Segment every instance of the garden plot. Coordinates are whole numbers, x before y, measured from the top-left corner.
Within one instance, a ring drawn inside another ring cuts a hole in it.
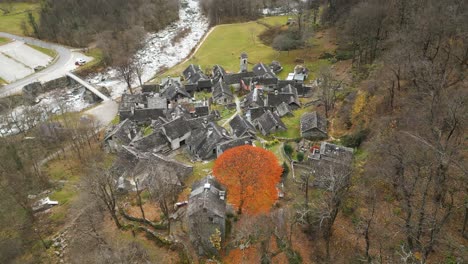
[[[0,77],[10,82],[20,79],[34,73],[34,68],[40,66],[46,67],[52,60],[52,58],[45,54],[39,51],[34,49],[22,42],[18,41],[13,42],[5,45],[0,46]]]

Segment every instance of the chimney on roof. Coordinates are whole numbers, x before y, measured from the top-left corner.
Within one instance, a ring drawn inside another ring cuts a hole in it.
[[[278,90],[275,90],[274,94],[277,95],[278,95],[279,91],[278,93]]]

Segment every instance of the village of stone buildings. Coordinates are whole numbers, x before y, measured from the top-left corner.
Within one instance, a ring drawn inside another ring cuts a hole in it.
[[[308,69],[298,64],[285,80],[279,80],[276,74],[283,70],[279,62],[275,61],[268,65],[263,63],[251,64],[248,60],[248,54],[242,53],[240,57],[240,71],[235,73],[226,72],[221,65],[215,65],[209,75],[196,65],[189,65],[180,77],[168,77],[161,80],[160,84],[145,84],[140,91],[123,94],[119,108],[119,122],[109,129],[104,140],[105,151],[117,154],[121,173],[118,182],[118,190],[123,193],[137,191],[161,181],[180,187],[173,190],[182,191],[181,200],[175,205],[176,209],[171,218],[186,226],[195,250],[200,255],[211,255],[218,249],[212,239],[214,234],[218,232],[222,240],[226,240],[226,220],[235,213],[227,201],[230,192],[212,177],[211,168],[214,160],[229,149],[247,144],[272,150],[283,165],[289,167],[278,187],[278,204],[285,203],[296,194],[288,192],[288,184],[304,186],[303,175],[313,171],[313,179],[305,181],[312,188],[327,188],[321,181],[330,175],[330,171],[351,167],[354,150],[328,142],[328,121],[320,110],[320,102],[317,98],[317,80],[308,80]],[[295,130],[300,137],[291,138],[276,136],[288,130]],[[282,122],[284,118],[296,119],[299,124],[289,126]],[[285,152],[285,145],[291,146],[292,150]]]

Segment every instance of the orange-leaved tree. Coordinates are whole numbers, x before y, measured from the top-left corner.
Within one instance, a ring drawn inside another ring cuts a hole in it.
[[[278,197],[276,186],[279,183],[283,168],[279,164],[278,160],[273,153],[262,148],[248,145],[244,145],[227,150],[215,161],[213,173],[220,183],[226,186],[228,190],[228,201],[238,208],[239,213],[246,212],[252,214],[267,212]]]

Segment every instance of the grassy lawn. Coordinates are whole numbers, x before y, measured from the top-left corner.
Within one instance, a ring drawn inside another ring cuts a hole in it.
[[[59,205],[52,208],[49,218],[53,224],[58,226],[64,224],[72,206],[72,204],[77,198],[80,191],[79,187],[80,179],[85,173],[85,167],[75,155],[70,153],[63,157],[50,161],[43,167],[43,171],[47,174],[52,182],[56,182],[55,187],[51,194],[49,196],[51,200],[55,200],[59,202]],[[114,155],[107,155],[101,164],[105,168],[110,167],[115,157]],[[92,143],[93,148],[99,148],[101,144],[97,143]]]
[[[78,72],[92,72],[99,69],[99,68],[103,66],[103,54],[101,50],[97,48],[92,48],[83,54],[90,57],[94,57],[92,61],[88,62],[84,65],[79,67]]]
[[[282,120],[288,129],[285,131],[279,131],[273,134],[273,136],[296,139],[295,138],[300,138],[300,119],[303,114],[307,112],[311,112],[312,111],[312,107],[308,107],[304,108],[301,108],[293,112],[294,116],[291,116],[283,117]]]
[[[38,16],[39,3],[23,3],[13,3],[12,4],[6,3],[0,3],[0,8],[5,9],[11,6],[11,11],[7,15],[0,11],[0,31],[18,35],[24,35],[23,29],[22,31],[21,26],[22,21],[26,21],[28,12],[31,11],[36,19],[36,22],[39,23],[39,14]]]
[[[29,46],[34,49],[47,55],[50,57],[55,58],[57,56],[57,52],[54,50],[48,49],[34,45],[30,44],[26,44]]]
[[[217,122],[220,126],[226,122],[235,112],[236,114],[236,110],[235,108],[231,109],[226,108],[225,106],[219,105],[213,105],[211,106],[212,110],[218,110],[220,113],[220,120],[217,121]]]
[[[212,97],[212,93],[204,91],[202,92],[196,92],[194,95],[194,96],[196,100],[200,100],[207,99]]]
[[[270,16],[272,17],[267,17],[259,19],[259,22],[265,23],[272,26],[281,26],[286,24],[289,17],[292,17],[290,16]]]
[[[314,78],[314,73],[323,65],[331,63],[327,60],[319,60],[318,57],[326,50],[324,46],[325,39],[319,36],[310,41],[310,47],[298,50],[286,51],[279,52],[270,47],[265,45],[259,40],[258,35],[264,31],[266,27],[254,21],[245,23],[229,24],[217,26],[201,46],[194,56],[188,61],[172,68],[157,77],[180,75],[183,70],[190,64],[199,64],[203,70],[211,67],[216,64],[221,64],[228,72],[238,72],[239,68],[239,57],[242,52],[246,52],[249,56],[250,68],[256,63],[261,62],[268,64],[277,59],[282,65],[284,69],[278,76],[282,79],[286,78],[289,72],[292,72],[296,64],[295,60],[298,58],[305,60],[305,65],[311,70],[310,79]],[[287,16],[272,17],[262,18],[261,21],[272,25],[283,24],[287,21]]]
[[[195,182],[212,173],[212,169],[214,165],[215,160],[207,161],[200,161],[193,163],[192,163],[188,157],[188,154],[184,153],[180,153],[173,158],[178,161],[188,165],[193,166],[193,174],[189,176],[185,182],[184,182],[186,187],[180,195],[180,199],[184,199],[187,198],[191,191],[191,188],[194,182]]]
[[[150,126],[146,127],[145,127],[143,131],[143,136],[147,136],[153,133],[153,128]]]
[[[0,45],[2,45],[10,42],[11,40],[7,38],[0,37]]]
[[[267,146],[264,148],[274,153],[275,155],[282,164],[283,160],[281,152],[280,154],[281,151],[281,143],[277,143],[269,146]]]
[[[75,159],[67,157],[65,160],[57,159],[49,162],[45,168],[45,171],[49,176],[52,181],[67,181],[62,186],[55,190],[50,194],[50,199],[58,201],[59,205],[55,207],[51,212],[49,219],[58,224],[63,224],[65,220],[69,206],[70,202],[77,196],[78,191],[75,185],[79,180],[79,172],[77,168],[79,168],[79,164]]]

